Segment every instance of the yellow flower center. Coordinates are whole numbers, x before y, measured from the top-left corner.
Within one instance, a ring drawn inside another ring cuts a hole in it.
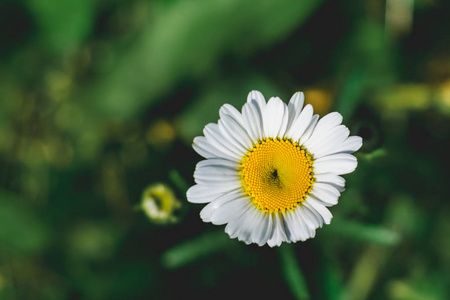
[[[257,207],[259,209],[264,212],[283,212],[287,210],[292,210],[304,200],[311,190],[314,182],[313,169],[312,165],[313,161],[311,155],[301,146],[297,143],[287,139],[274,139],[268,138],[261,141],[250,150],[243,159],[241,163],[240,173],[243,186],[246,193]]]

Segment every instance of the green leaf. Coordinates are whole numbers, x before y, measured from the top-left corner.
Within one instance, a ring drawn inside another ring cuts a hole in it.
[[[334,220],[331,225],[327,227],[324,231],[335,236],[342,236],[344,237],[368,242],[388,246],[392,246],[397,245],[400,241],[400,235],[398,232],[385,228],[377,226],[371,225],[367,225],[359,223],[359,222],[343,220]]]
[[[327,260],[325,257],[321,257],[321,259],[325,260],[321,274],[322,275],[321,280],[323,280],[323,284],[325,288],[322,291],[325,299],[334,300],[341,300],[340,295],[343,289],[342,274],[342,270],[337,266],[331,260]]]
[[[169,178],[173,184],[179,191],[185,195],[190,186],[189,185],[185,179],[182,176],[179,171],[175,170],[170,170],[168,176],[170,177]]]
[[[358,153],[358,158],[360,158],[368,162],[373,162],[377,160],[386,156],[387,154],[387,150],[384,148],[379,148],[369,153]]]
[[[29,255],[42,251],[46,246],[49,240],[49,231],[47,226],[30,210],[21,204],[19,198],[14,195],[0,191],[0,249],[17,252],[17,253]]]
[[[364,81],[364,76],[366,76],[361,68],[357,67],[349,74],[344,84],[341,92],[338,99],[337,111],[339,111],[345,119],[349,118],[353,112],[356,108],[361,98],[362,93],[366,88]]]
[[[90,32],[93,24],[94,10],[94,2],[89,0],[63,0],[59,1],[49,0],[31,0],[26,2],[37,21],[37,25],[41,32],[47,45],[50,48],[59,52],[78,45]]]
[[[187,78],[194,80],[209,78],[225,55],[243,56],[249,55],[282,39],[305,21],[323,1],[267,0],[251,0],[247,1],[233,0],[214,0],[210,1],[194,0],[192,1],[180,1],[160,7],[156,4],[152,11],[159,12],[150,18],[150,22],[144,27],[133,48],[121,53],[113,67],[104,71],[105,75],[100,82],[96,82],[86,94],[77,96],[79,98],[85,98],[93,105],[93,109],[104,115],[128,118],[166,93],[178,82]]]
[[[337,74],[337,78],[342,78],[336,109],[343,115],[344,119],[351,117],[353,113],[358,106],[365,98],[365,94],[368,90],[383,88],[394,80],[392,65],[391,48],[385,36],[385,32],[384,23],[370,20],[363,19],[359,23],[345,47],[345,57],[341,60],[339,70],[345,70],[341,74]]]
[[[310,299],[309,293],[307,287],[306,282],[296,258],[294,250],[294,246],[289,244],[283,244],[279,249],[279,253],[281,265],[283,276],[287,283],[292,293],[296,299]]]
[[[233,245],[235,243],[222,231],[206,233],[200,236],[187,241],[176,246],[168,250],[162,254],[161,261],[163,266],[169,269],[179,268],[203,258],[213,255],[221,251],[226,247]]]

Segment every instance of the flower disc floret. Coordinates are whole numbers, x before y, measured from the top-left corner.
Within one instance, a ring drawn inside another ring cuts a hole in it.
[[[310,154],[299,144],[288,139],[275,139],[267,138],[256,144],[246,155],[243,159],[241,165],[240,172],[242,183],[246,193],[250,198],[259,210],[269,213],[291,211],[304,201],[306,197],[311,191],[314,181],[313,170],[313,162]]]

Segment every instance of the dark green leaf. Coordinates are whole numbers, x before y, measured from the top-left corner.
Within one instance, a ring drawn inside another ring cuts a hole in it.
[[[308,291],[306,282],[299,265],[295,256],[294,246],[289,244],[283,244],[279,249],[280,260],[282,273],[285,280],[289,288],[296,299],[310,299],[309,293]]]

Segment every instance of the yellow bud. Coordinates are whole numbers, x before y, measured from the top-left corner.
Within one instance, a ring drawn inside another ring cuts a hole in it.
[[[177,218],[175,215],[176,211],[181,207],[181,203],[176,197],[174,193],[171,188],[164,184],[160,183],[155,183],[146,188],[143,193],[140,207],[144,212],[147,216],[151,222],[158,224],[172,224],[177,222]]]

